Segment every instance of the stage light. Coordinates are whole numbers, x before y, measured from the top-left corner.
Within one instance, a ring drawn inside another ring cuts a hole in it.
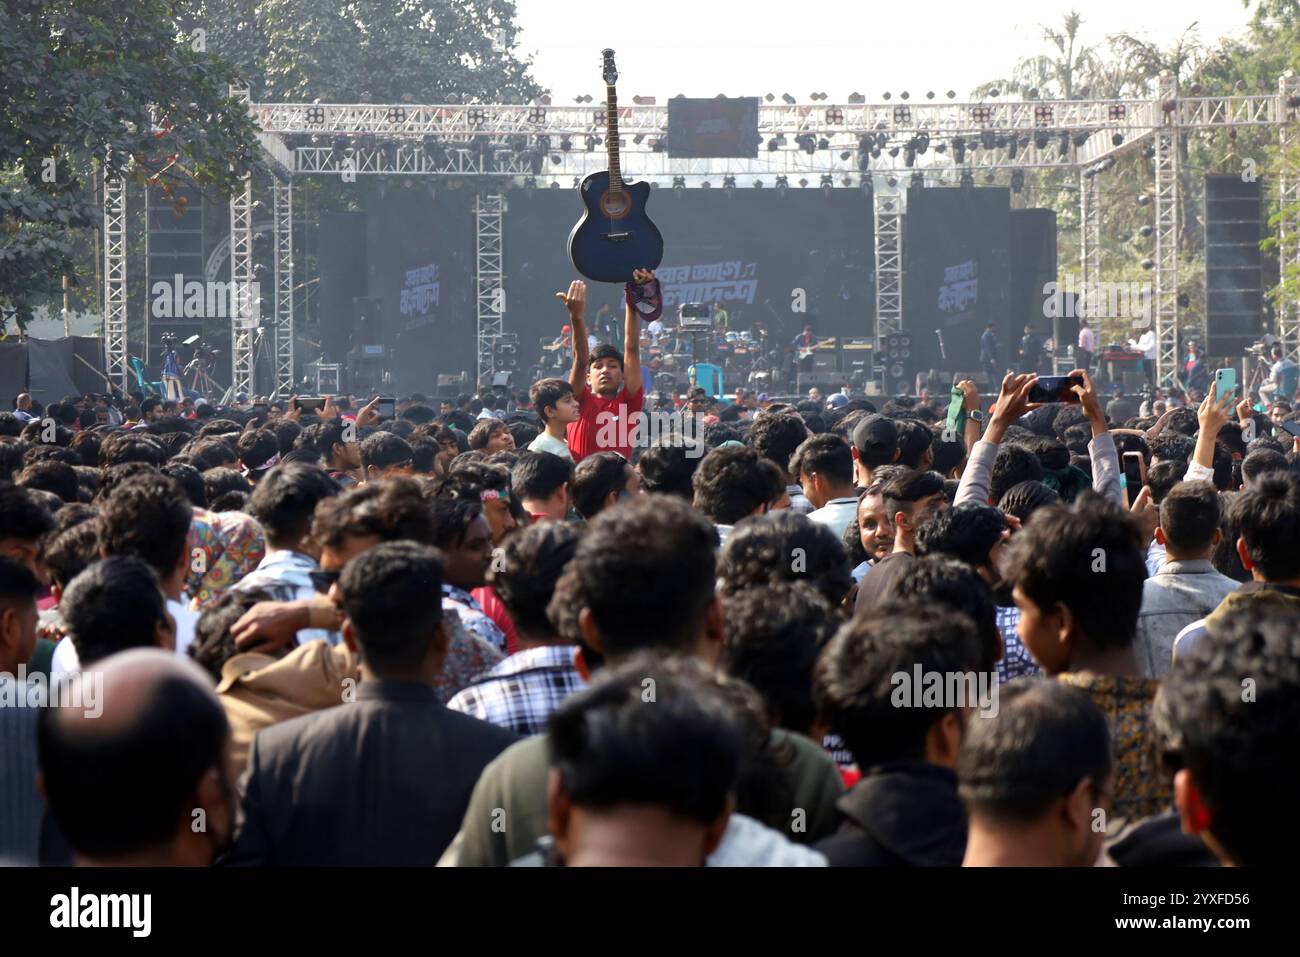
[[[734,189],[736,185],[736,181],[734,175],[728,175],[723,177],[723,189]]]
[[[586,148],[588,152],[594,152],[599,144],[599,140],[595,135],[588,134],[585,139]]]
[[[993,171],[990,171],[985,174],[985,182],[988,184],[992,184],[995,179],[995,175]]]
[[[1119,133],[1115,133],[1111,138],[1112,145],[1117,147],[1123,144],[1124,140],[1123,135]]]
[[[920,189],[924,187],[924,178],[922,172],[918,170],[912,174],[910,182],[910,188],[916,189]]]
[[[899,147],[896,146],[889,148],[888,152],[890,156],[896,158],[899,153]]]
[[[527,176],[524,180],[524,187],[528,189],[536,188],[537,184],[536,176]]]
[[[561,139],[560,146],[561,151],[568,153],[572,147],[570,137],[566,136]]]
[[[852,105],[865,104],[865,96],[859,93],[855,92],[849,95],[848,99],[848,103]]]
[[[1185,293],[1179,293],[1176,299],[1177,304],[1179,308],[1188,308],[1190,304],[1190,297]]]
[[[761,179],[756,179],[753,184],[753,188],[758,189],[763,188],[763,183]]]
[[[553,180],[550,184],[550,188],[557,189],[555,188],[560,188],[561,185],[558,180]]]
[[[1059,149],[1062,159],[1068,155],[1070,146],[1070,137],[1068,133],[1063,132],[1060,137]]]
[[[888,101],[891,99],[891,93],[887,91],[883,93],[883,100]]]
[[[805,188],[809,185],[809,181],[805,178],[801,178],[798,183],[801,188]]]
[[[851,187],[852,183],[851,176],[846,175],[842,178],[841,183],[843,187],[847,188]]]
[[[1047,147],[1049,140],[1049,134],[1044,131],[1035,132],[1034,139],[1034,144],[1037,149],[1042,150]]]
[[[778,145],[777,139],[774,137],[768,140],[767,147],[768,151],[771,152],[775,151],[779,148]]]
[[[916,148],[910,144],[905,147],[904,153],[905,163],[908,168],[914,166],[916,158]]]
[[[1000,89],[995,88],[988,91],[988,95],[995,98],[1000,95]]]
[[[1012,191],[1017,193],[1021,192],[1024,186],[1024,171],[1020,169],[1016,169],[1012,171],[1010,182]]]
[[[702,188],[707,189],[711,188],[711,183],[706,180],[700,184]]]
[[[1147,258],[1141,261],[1142,268],[1149,271],[1154,268],[1154,262],[1151,258]]]
[[[948,144],[941,142],[934,145],[934,149],[936,152],[941,154],[946,153]]]
[[[946,97],[951,100],[951,99],[955,99],[956,95],[955,91],[950,89],[946,94]]]
[[[926,96],[927,100],[933,100],[935,97],[935,93],[932,91],[927,91]]]
[[[852,157],[852,152],[845,150],[840,153],[840,159],[843,161],[847,161]]]
[[[785,103],[789,105],[793,105],[797,102],[794,97],[787,93],[783,93],[782,98]]]
[[[1018,141],[1014,138],[1012,138],[1009,143],[1008,150],[1009,159],[1015,159],[1017,155],[1019,146]]]
[[[832,174],[826,173],[822,173],[820,180],[820,185],[823,187],[834,187],[834,182]]]
[[[964,161],[966,148],[964,137],[955,137],[952,143],[954,162],[960,166]]]
[[[960,179],[960,186],[965,189],[970,189],[974,187],[974,177],[969,168],[963,170]]]
[[[824,150],[830,150],[830,143],[828,139],[824,137],[822,137],[817,140],[817,149]]]
[[[1025,94],[1025,99],[1030,100],[1035,100],[1039,98],[1039,92],[1038,88],[1034,87],[1028,90]]]
[[[1144,238],[1148,238],[1152,235],[1154,231],[1152,226],[1148,224],[1144,224],[1138,229],[1138,235]]]
[[[561,158],[559,154],[551,154],[550,159],[553,165],[557,165],[561,162]]]
[[[909,100],[910,96],[909,92],[905,90],[900,93],[900,98],[904,100]]]
[[[918,154],[924,154],[927,150],[930,144],[929,134],[923,131],[916,139],[916,145],[915,149]]]
[[[1091,134],[1090,131],[1082,131],[1075,134],[1073,138],[1073,142],[1076,147],[1080,147],[1084,146]]]
[[[674,176],[672,180],[672,187],[675,192],[678,192],[684,190],[686,185],[684,176]]]
[[[1151,195],[1143,193],[1138,195],[1137,200],[1138,205],[1143,207],[1148,206],[1151,202]]]
[[[572,183],[574,189],[580,188],[581,184],[581,178],[574,175]]]

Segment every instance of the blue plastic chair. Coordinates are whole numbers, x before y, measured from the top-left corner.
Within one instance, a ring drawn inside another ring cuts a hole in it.
[[[163,385],[161,381],[150,382],[146,376],[144,362],[136,356],[129,356],[128,364],[135,378],[138,389],[147,396],[151,394],[161,397],[165,395]]]

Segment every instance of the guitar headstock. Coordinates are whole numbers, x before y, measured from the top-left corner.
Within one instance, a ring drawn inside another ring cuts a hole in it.
[[[602,58],[603,66],[602,73],[604,81],[608,85],[612,85],[616,83],[618,76],[614,60],[615,50],[606,48],[602,52]]]

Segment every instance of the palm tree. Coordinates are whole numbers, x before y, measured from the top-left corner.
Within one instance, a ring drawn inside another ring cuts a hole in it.
[[[1055,49],[1055,53],[1029,57],[1018,62],[1010,78],[984,84],[975,90],[975,95],[982,98],[995,89],[1023,95],[1035,90],[1040,97],[1072,99],[1080,95],[1081,88],[1086,87],[1100,71],[1101,65],[1095,46],[1083,44],[1079,36],[1083,18],[1076,10],[1065,13],[1061,30],[1043,25],[1044,37]]]

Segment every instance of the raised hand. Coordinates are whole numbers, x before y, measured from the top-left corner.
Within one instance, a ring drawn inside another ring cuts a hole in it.
[[[580,321],[585,313],[586,295],[586,283],[581,280],[573,280],[570,285],[567,294],[563,292],[557,292],[555,296],[563,302],[573,322]]]

